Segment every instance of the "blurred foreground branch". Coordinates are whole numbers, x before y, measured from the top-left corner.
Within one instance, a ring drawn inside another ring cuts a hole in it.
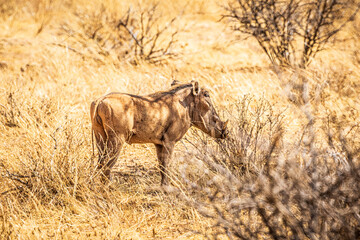
[[[234,104],[240,108],[232,111],[233,127],[230,138],[225,141],[216,143],[200,138],[193,144],[194,148],[183,159],[184,163],[181,170],[182,188],[168,188],[169,192],[174,193],[197,210],[202,216],[212,219],[213,225],[202,233],[211,239],[216,239],[220,236],[226,236],[233,239],[358,239],[360,235],[360,190],[360,170],[359,153],[360,147],[358,139],[359,127],[355,125],[344,133],[343,126],[335,123],[326,130],[328,142],[319,148],[315,135],[320,133],[314,124],[314,115],[310,109],[303,111],[308,117],[309,124],[305,125],[300,143],[285,141],[281,115],[273,113],[271,105],[264,105],[264,101],[257,101],[246,99]]]

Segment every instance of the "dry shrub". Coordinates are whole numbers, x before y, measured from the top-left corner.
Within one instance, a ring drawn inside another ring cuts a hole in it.
[[[0,183],[2,187],[0,194],[1,218],[8,220],[7,215],[18,216],[41,212],[45,209],[76,209],[76,204],[94,204],[93,210],[100,209],[100,206],[107,206],[111,201],[106,195],[107,188],[98,181],[96,167],[89,148],[92,140],[88,138],[90,131],[89,127],[85,127],[85,122],[64,114],[66,107],[62,106],[55,99],[47,97],[39,98],[38,100],[30,99],[22,95],[19,90],[8,93],[7,104],[3,107],[0,127],[5,130],[3,135],[4,139],[13,139],[6,144],[10,150],[0,157]],[[1,238],[6,236],[12,228],[2,226],[8,230],[2,233]]]
[[[92,11],[77,11],[75,14],[78,20],[79,30],[74,30],[71,24],[63,24],[62,28],[66,33],[70,37],[81,47],[71,47],[70,49],[85,56],[82,48],[84,48],[89,52],[91,57],[101,61],[103,57],[110,57],[114,60],[126,60],[132,63],[137,64],[142,61],[153,63],[160,63],[177,55],[173,49],[176,43],[176,36],[179,30],[174,30],[173,26],[178,17],[174,17],[168,20],[162,13],[157,4],[151,4],[142,8],[139,4],[136,8],[129,7],[125,13],[119,13],[110,9],[104,5],[97,9]]]
[[[56,205],[60,204],[63,205],[65,200],[64,197],[74,196],[79,200],[81,196],[77,194],[82,187],[87,186],[91,179],[90,163],[89,159],[78,159],[72,153],[80,151],[85,142],[81,139],[85,136],[83,135],[75,137],[72,132],[71,128],[73,125],[69,123],[56,129],[52,134],[42,140],[47,142],[47,146],[41,146],[38,139],[34,139],[34,142],[28,142],[28,145],[35,149],[27,149],[27,152],[17,155],[20,161],[9,165],[9,163],[1,165],[2,176],[9,184],[12,188],[7,190],[6,193],[17,194],[26,201],[34,197],[42,202],[42,204],[50,203]]]
[[[222,18],[230,19],[234,24],[233,31],[244,33],[254,37],[268,57],[274,66],[288,66],[306,68],[314,56],[326,46],[330,39],[338,33],[349,22],[353,21],[360,8],[359,2],[353,1],[315,0],[301,1],[297,0],[283,1],[272,0],[258,1],[253,1],[238,0],[234,1],[230,1],[225,8],[225,13]]]
[[[20,114],[16,101],[14,101],[14,92],[12,92],[10,91],[7,96],[7,106],[0,104],[0,115],[2,118],[5,125],[9,127],[14,127],[18,126],[18,122],[17,118]]]
[[[0,2],[0,9],[1,17],[4,18],[5,18],[12,15],[15,11],[15,7],[13,2],[7,0],[3,0],[1,1]]]
[[[27,28],[32,34],[37,35],[43,32],[45,28],[49,27],[53,21],[54,16],[58,16],[60,12],[63,12],[66,1],[56,0],[30,0],[26,1],[16,0],[0,0],[0,18],[6,23],[10,23],[12,26],[14,32],[16,32],[17,26],[17,21],[21,23],[22,27]]]
[[[0,171],[3,183],[6,188],[2,189],[2,195],[6,196],[11,195],[17,199],[26,202],[33,201],[37,204],[52,205],[65,205],[68,199],[73,199],[81,200],[84,188],[88,189],[90,183],[93,183],[95,174],[93,162],[89,155],[80,154],[89,151],[87,146],[91,141],[87,141],[88,129],[83,127],[83,122],[65,118],[62,123],[56,126],[56,122],[50,114],[56,115],[59,107],[52,99],[43,98],[42,100],[25,103],[20,104],[21,97],[15,95],[10,93],[8,102],[8,106],[4,106],[4,124],[9,130],[9,135],[11,132],[10,127],[17,127],[23,138],[20,144],[9,143],[8,147],[13,148],[12,155],[4,156],[0,163]],[[8,158],[16,157],[17,161],[10,161]]]
[[[209,155],[216,163],[224,166],[237,176],[240,177],[247,174],[259,172],[266,162],[265,158],[269,147],[282,130],[281,122],[284,116],[283,113],[276,113],[270,103],[265,98],[257,99],[250,95],[246,95],[241,99],[235,101],[230,108],[227,115],[232,122],[236,123],[231,130],[230,140],[226,141],[216,140],[215,146],[213,140],[198,131],[193,132],[197,139],[195,142],[187,138],[186,140],[196,147],[200,155]]]
[[[212,219],[214,224],[202,233],[215,240],[220,236],[241,239],[356,239],[360,237],[359,198],[360,165],[358,159],[360,145],[357,139],[359,128],[355,125],[343,131],[343,127],[335,122],[329,124],[329,119],[323,123],[327,134],[327,144],[321,148],[316,142],[314,119],[310,120],[303,130],[299,143],[285,140],[281,122],[282,114],[274,114],[269,106],[263,114],[258,114],[258,109],[263,109],[261,101],[250,108],[243,108],[240,103],[238,114],[246,116],[234,120],[230,138],[223,142],[212,143],[203,139],[195,140],[194,147],[183,160],[187,163],[181,169],[183,185],[181,191],[171,188],[169,192],[175,192],[188,203],[192,205],[203,216]],[[245,99],[241,103],[252,103]],[[196,169],[196,177],[192,176],[195,171],[190,169]],[[254,114],[249,109],[254,109]]]

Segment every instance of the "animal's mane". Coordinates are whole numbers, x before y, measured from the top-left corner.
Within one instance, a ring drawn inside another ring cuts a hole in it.
[[[167,90],[164,91],[160,91],[152,94],[146,95],[149,97],[155,98],[159,98],[166,95],[174,95],[181,90],[194,86],[190,83],[187,84],[184,84],[176,85]]]
[[[124,94],[129,96],[147,101],[150,101],[155,100],[168,95],[174,95],[178,92],[182,90],[194,86],[190,83],[186,83],[188,84],[178,84],[174,86],[169,89],[164,91],[160,91],[150,94],[144,96],[131,94],[127,93],[115,92],[110,93],[104,96],[108,97],[112,95],[120,94]],[[148,98],[152,98],[152,100],[150,99]]]

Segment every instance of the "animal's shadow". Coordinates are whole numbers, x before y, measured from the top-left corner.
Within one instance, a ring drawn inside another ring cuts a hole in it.
[[[158,167],[150,167],[148,168],[140,164],[124,164],[115,168],[112,172],[112,180],[114,185],[121,189],[125,188],[127,192],[128,191],[135,191],[144,190],[148,193],[152,193],[160,191],[160,184],[161,178]]]

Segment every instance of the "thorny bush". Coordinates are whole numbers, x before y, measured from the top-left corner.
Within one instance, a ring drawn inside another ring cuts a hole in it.
[[[134,64],[137,64],[142,61],[156,64],[178,55],[174,50],[177,40],[178,29],[174,29],[173,26],[178,17],[167,19],[162,13],[157,4],[154,4],[144,8],[140,6],[134,8],[130,7],[125,13],[121,14],[114,12],[102,5],[100,9],[95,12],[78,11],[75,14],[78,20],[79,29],[75,31],[71,24],[63,23],[62,28],[65,32],[74,42],[74,46],[63,46],[85,57],[93,58],[98,61],[102,61],[103,57],[110,57],[114,60],[126,60]]]
[[[194,147],[185,157],[181,172],[184,184],[182,189],[168,188],[169,192],[173,192],[190,204],[203,216],[212,219],[214,224],[202,233],[213,239],[226,235],[230,238],[247,239],[358,239],[360,235],[360,197],[359,186],[360,182],[359,143],[356,139],[360,128],[355,125],[343,131],[340,125],[327,119],[324,124],[328,140],[325,147],[317,147],[314,136],[315,132],[313,123],[307,124],[298,144],[285,140],[285,133],[280,123],[284,113],[275,114],[270,105],[255,102],[246,98],[236,105],[239,109],[233,117],[233,127],[230,138],[223,142],[211,142],[202,138],[195,140]],[[196,176],[190,169],[196,169]]]
[[[306,68],[314,56],[326,46],[330,39],[343,29],[347,22],[353,21],[360,8],[360,4],[356,1],[340,0],[306,0],[308,1],[294,0],[285,1],[279,0],[265,0],[261,1],[255,0],[237,0],[233,1],[229,1],[228,5],[224,7],[225,11],[222,18],[228,19],[232,22],[234,31],[244,33],[255,38],[275,67],[280,66]]]

